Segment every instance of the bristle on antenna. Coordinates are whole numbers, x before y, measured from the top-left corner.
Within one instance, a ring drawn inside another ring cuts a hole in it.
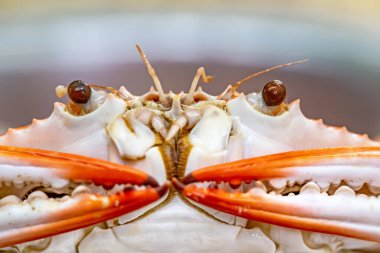
[[[310,59],[304,59],[306,60],[302,60],[288,63],[279,65],[269,68],[266,69],[255,73],[237,82],[233,85],[232,84],[232,89],[235,91],[240,85],[247,81],[248,81],[253,78],[263,74],[267,73],[276,69],[277,69],[293,65],[303,63],[309,60]]]
[[[156,75],[155,71],[149,62],[146,56],[138,44],[136,47],[141,57],[147,68],[148,72],[152,78],[157,90],[159,94],[159,98],[160,102],[165,103],[167,99],[166,98],[161,84],[159,80],[157,75]]]

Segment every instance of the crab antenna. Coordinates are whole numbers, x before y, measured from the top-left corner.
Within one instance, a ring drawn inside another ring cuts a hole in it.
[[[235,83],[232,87],[232,88],[234,91],[243,83],[253,78],[266,73],[274,70],[277,69],[293,65],[303,63],[309,60],[310,59],[304,59],[306,60],[302,60],[288,63],[279,65],[269,68],[266,69],[255,73]]]
[[[154,69],[149,62],[146,56],[138,44],[136,47],[140,55],[148,70],[148,72],[152,78],[155,85],[159,94],[159,100],[162,102],[166,102],[166,98],[161,84],[156,74]]]
[[[208,83],[214,79],[214,77],[212,76],[207,76],[204,68],[203,67],[199,67],[201,68],[198,68],[193,80],[189,91],[186,97],[185,104],[189,100],[193,101],[193,96],[197,86],[200,78],[202,78],[202,82],[207,83]]]

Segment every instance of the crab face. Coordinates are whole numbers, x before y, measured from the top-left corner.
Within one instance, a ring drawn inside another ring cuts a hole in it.
[[[18,129],[12,129],[0,138],[0,145],[19,147],[0,147],[0,178],[4,182],[0,189],[0,215],[7,218],[0,221],[0,244],[5,250],[59,252],[155,252],[159,251],[182,252],[325,252],[347,250],[379,250],[380,224],[377,218],[380,213],[377,196],[380,192],[380,154],[379,143],[341,129],[326,126],[320,121],[309,120],[301,113],[298,101],[286,105],[285,98],[286,91],[282,82],[276,80],[268,83],[260,93],[240,94],[236,89],[246,79],[231,86],[218,96],[212,96],[195,87],[199,79],[207,83],[210,79],[200,67],[188,93],[164,93],[158,79],[141,50],[139,50],[157,87],[142,96],[133,96],[123,86],[118,90],[76,81],[65,87],[57,87],[57,96],[69,95],[70,101],[67,105],[56,103],[51,117],[41,121],[34,120],[30,126]],[[175,187],[169,187],[166,181],[172,181]]]

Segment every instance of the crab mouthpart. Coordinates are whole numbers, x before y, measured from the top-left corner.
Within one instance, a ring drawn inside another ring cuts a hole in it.
[[[168,191],[168,184],[158,186],[157,181],[144,172],[133,168],[96,159],[69,154],[35,149],[0,146],[0,153],[0,211],[0,248],[46,237],[73,230],[86,227],[115,218],[143,207],[161,198]]]
[[[344,236],[366,240],[380,242],[380,147],[344,147],[301,151],[296,151],[248,159],[209,167],[195,171],[188,175],[181,181],[174,179],[173,184],[182,194],[192,200],[204,205],[221,211],[252,220],[303,230]],[[224,187],[217,187],[222,183],[229,183],[234,190],[226,191]]]

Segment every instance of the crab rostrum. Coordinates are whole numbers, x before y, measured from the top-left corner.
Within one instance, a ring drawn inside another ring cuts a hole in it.
[[[131,95],[124,86],[118,89],[91,84],[78,80],[56,89],[58,97],[69,96],[68,104],[56,103],[50,117],[44,120],[34,120],[30,126],[9,130],[0,140],[0,252],[102,252],[231,252],[264,253],[375,252],[380,252],[380,143],[370,140],[367,136],[350,133],[346,129],[326,126],[321,120],[311,120],[303,117],[298,100],[287,105],[285,84],[278,80],[268,82],[260,92],[244,94],[237,91],[239,85],[258,75],[293,63],[281,65],[256,73],[228,87],[222,94],[215,96],[206,93],[197,87],[198,81],[209,82],[212,78],[199,68],[188,93],[165,93],[158,78],[143,52],[138,49],[156,86],[142,96]]]

